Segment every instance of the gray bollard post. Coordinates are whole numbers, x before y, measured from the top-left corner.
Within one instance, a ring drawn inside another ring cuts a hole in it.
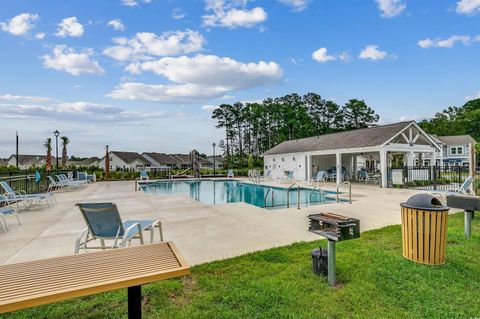
[[[336,253],[335,248],[336,242],[332,240],[328,240],[328,281],[331,286],[334,286],[336,283]]]
[[[471,211],[465,210],[465,222],[464,220],[465,234],[466,238],[470,238],[471,236],[471,225],[473,214],[473,212]]]

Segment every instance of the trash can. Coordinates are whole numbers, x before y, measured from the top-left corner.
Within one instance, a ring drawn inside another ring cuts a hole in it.
[[[312,250],[311,254],[312,258],[312,264],[313,272],[316,274],[322,274],[326,276],[328,275],[328,253],[327,249],[323,249],[320,247],[321,248]]]
[[[408,199],[407,202],[401,204],[402,236],[402,253],[403,257],[416,262],[431,265],[440,265],[445,263],[446,241],[448,222],[448,217],[449,207],[443,206],[439,199],[429,194],[417,194]]]

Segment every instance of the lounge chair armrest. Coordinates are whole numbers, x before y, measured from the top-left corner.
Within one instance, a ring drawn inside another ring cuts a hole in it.
[[[140,224],[138,223],[134,223],[124,231],[124,234],[122,238],[122,246],[125,247],[126,247],[126,242],[129,238],[128,233],[129,235],[130,231],[136,227],[138,231],[135,235],[138,234],[140,238],[141,243],[143,244],[143,232]]]
[[[82,242],[82,238],[88,234],[88,228],[86,228],[82,230],[79,236],[78,236],[76,240],[75,249],[74,253],[77,254],[79,253],[79,250]]]
[[[18,195],[26,195],[26,191],[22,190],[18,190],[20,191],[16,191],[15,194]]]

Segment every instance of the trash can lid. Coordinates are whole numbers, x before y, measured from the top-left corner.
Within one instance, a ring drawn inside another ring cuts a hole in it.
[[[439,199],[429,194],[416,194],[409,198],[405,203],[401,203],[401,206],[406,208],[426,210],[433,211],[442,211],[449,210],[449,207],[443,205]]]

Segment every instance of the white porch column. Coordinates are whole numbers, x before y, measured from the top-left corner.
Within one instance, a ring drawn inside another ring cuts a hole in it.
[[[336,153],[336,181],[337,185],[341,184],[342,182],[342,153]]]
[[[406,163],[408,167],[412,167],[415,166],[414,163],[414,153],[415,152],[411,151],[407,153],[406,154],[407,163]]]
[[[308,181],[311,179],[312,175],[312,155],[308,154],[309,155],[306,155],[307,175],[305,180]]]
[[[381,187],[383,188],[387,188],[388,186],[388,182],[387,175],[388,171],[387,166],[387,151],[383,150],[380,150],[380,162],[381,182]]]
[[[437,156],[436,151],[434,151],[430,154],[432,154],[431,157],[431,166],[436,166],[436,164]]]
[[[352,161],[353,161],[352,165],[352,169],[351,176],[352,180],[356,181],[357,179],[357,168],[358,170],[357,163],[357,156],[356,154],[352,156]]]

